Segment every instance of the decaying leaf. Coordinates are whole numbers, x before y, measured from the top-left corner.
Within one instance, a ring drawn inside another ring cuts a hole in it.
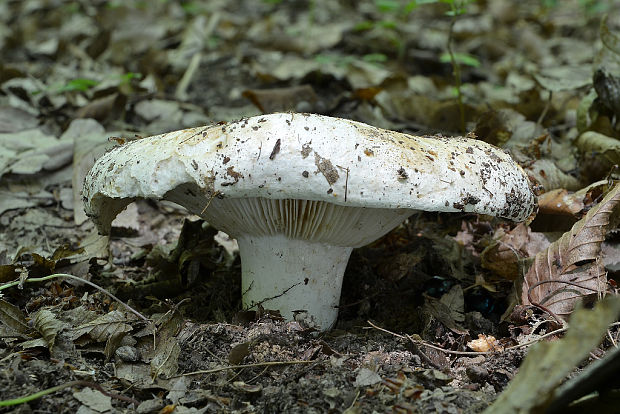
[[[586,154],[591,153],[596,153],[596,163],[603,163],[606,168],[608,168],[612,165],[620,163],[620,140],[605,135],[594,131],[588,131],[581,134],[578,138],[575,143],[581,152]]]
[[[593,347],[599,344],[609,325],[616,320],[620,312],[620,299],[616,297],[607,297],[596,305],[593,310],[580,309],[573,314],[570,321],[570,327],[564,339],[553,342],[541,342],[532,347],[520,368],[519,372],[493,405],[483,412],[490,414],[545,412],[545,408],[553,397],[556,388],[570,371],[589,354]]]
[[[506,233],[495,242],[487,247],[481,254],[482,267],[486,269],[491,270],[497,275],[509,280],[515,280],[523,275],[519,272],[522,259],[530,257],[549,246],[549,242],[543,234],[532,232],[530,228],[523,224],[519,224],[513,229]]]
[[[576,178],[562,171],[553,161],[546,159],[540,159],[525,169],[528,173],[538,184],[542,186],[545,191],[550,191],[559,188],[563,188],[569,190],[576,190],[582,187],[580,181]]]
[[[90,388],[86,388],[82,390],[73,393],[74,398],[75,398],[87,407],[89,412],[97,412],[101,413],[109,411],[112,411],[113,408],[111,402],[111,398],[97,390],[94,390]],[[79,412],[84,411],[80,409]]]
[[[40,333],[50,350],[53,348],[57,336],[64,327],[65,325],[59,320],[56,317],[49,309],[42,309],[35,313],[32,319],[35,330]]]
[[[438,300],[431,297],[427,297],[423,310],[425,314],[427,314],[442,323],[445,327],[458,334],[463,334],[468,332],[459,325],[464,321],[464,299],[462,287],[459,285],[454,285],[449,292],[445,294]]]
[[[0,321],[4,326],[8,327],[12,331],[24,335],[31,331],[31,329],[28,325],[26,318],[22,311],[17,307],[3,300],[0,300]]]
[[[400,253],[394,256],[389,256],[382,260],[379,264],[377,271],[380,276],[391,281],[397,281],[405,277],[412,272],[416,265],[423,260],[426,252],[422,249],[420,249],[413,252],[407,253]]]
[[[585,206],[583,201],[583,197],[579,197],[576,193],[570,193],[565,189],[557,189],[544,193],[538,197],[539,205],[539,214],[545,214],[564,215],[575,216],[583,210]]]
[[[131,319],[123,312],[118,310],[114,310],[91,321],[74,328],[72,334],[73,339],[76,339],[84,335],[88,335],[94,342],[103,342],[108,340],[111,336],[116,335],[121,332],[128,332],[132,330],[132,328],[128,323]]]
[[[530,300],[545,307],[559,316],[570,314],[577,300],[587,295],[604,293],[606,281],[604,265],[600,259],[601,249],[601,244],[605,237],[610,220],[620,200],[620,184],[617,184],[598,205],[592,208],[585,217],[578,222],[558,240],[550,245],[548,249],[536,255],[535,260],[525,277],[521,296],[523,304],[531,304]]]
[[[156,378],[160,376],[169,377],[175,374],[178,369],[178,359],[181,349],[176,338],[167,338],[167,339],[158,343],[153,358],[150,363],[151,367],[151,374],[152,378]]]
[[[539,84],[548,91],[557,92],[576,89],[583,87],[591,83],[591,70],[585,65],[576,65],[574,66],[559,66],[551,68],[545,68],[538,73],[534,73],[534,77]]]

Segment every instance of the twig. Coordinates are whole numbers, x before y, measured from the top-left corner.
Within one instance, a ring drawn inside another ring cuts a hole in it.
[[[544,108],[539,117],[536,123],[537,126],[542,125],[542,123],[551,105],[551,104],[553,92],[550,89],[548,98]]]
[[[414,343],[423,345],[436,350],[449,354],[474,356],[481,355],[500,354],[500,353],[516,349],[529,346],[538,342],[550,336],[565,332],[568,328],[564,327],[547,333],[533,340],[520,344],[506,348],[502,351],[484,351],[480,352],[472,351],[458,351],[448,350],[427,342],[428,341],[414,339],[411,335],[401,335],[377,326],[371,322],[367,321],[369,325],[378,330],[403,339],[407,339]]]
[[[352,412],[354,411],[353,408],[358,399],[361,392],[359,389],[358,389],[356,394],[351,404],[350,405],[344,412]]]
[[[215,191],[211,196],[207,204],[203,209],[200,214],[200,216],[202,216],[206,210],[207,210],[214,198],[220,194],[219,191]]]
[[[184,376],[188,376],[206,374],[214,373],[223,371],[236,369],[257,367],[276,366],[290,365],[301,364],[318,363],[322,363],[324,361],[310,360],[295,360],[291,361],[271,361],[260,363],[234,365],[205,370],[196,371],[177,375],[170,378],[175,378]]]
[[[98,290],[107,295],[125,307],[129,311],[144,321],[149,322],[149,319],[127,304],[122,301],[110,292],[103,288],[91,282],[80,277],[68,274],[60,273],[56,273],[48,276],[37,278],[28,278],[24,280],[18,280],[1,285],[0,286],[0,291],[18,285],[20,285],[25,282],[44,282],[55,278],[59,278],[63,277],[79,281],[97,289]]]
[[[119,394],[109,392],[105,390],[98,384],[93,382],[81,380],[76,381],[72,381],[53,387],[22,397],[13,399],[0,401],[0,407],[4,407],[17,405],[29,402],[50,394],[54,393],[63,389],[75,386],[82,386],[96,389],[105,395],[116,399],[128,402],[135,405],[136,407],[141,403],[131,397],[127,397]]]

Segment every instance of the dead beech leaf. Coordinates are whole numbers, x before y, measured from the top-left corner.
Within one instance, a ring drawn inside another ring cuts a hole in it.
[[[56,337],[65,326],[60,320],[56,319],[56,317],[52,312],[47,309],[41,309],[34,315],[32,319],[35,330],[40,333],[50,350],[53,348],[56,338]]]
[[[531,164],[525,169],[529,176],[536,182],[542,186],[546,192],[560,188],[575,191],[581,188],[582,186],[579,180],[561,170],[553,161],[546,159],[540,159]]]
[[[154,351],[153,359],[150,361],[151,373],[151,377],[154,379],[160,376],[167,378],[173,375],[178,371],[178,360],[181,350],[180,346],[176,338],[167,338],[166,340],[160,341]]]
[[[576,193],[570,193],[565,189],[556,189],[543,194],[538,197],[539,207],[539,214],[567,215],[575,217],[585,208],[583,197]]]
[[[519,271],[519,264],[520,260],[534,255],[548,247],[549,243],[546,237],[541,233],[532,232],[530,228],[523,224],[519,224],[513,229],[505,234],[494,243],[488,246],[481,254],[481,264],[483,268],[493,271],[496,275],[508,280],[514,280],[522,275]]]
[[[21,310],[17,307],[3,300],[0,300],[0,322],[11,330],[20,334],[25,335],[31,332],[31,328],[29,327],[25,316]]]
[[[132,327],[126,323],[130,321],[125,313],[118,310],[114,310],[91,321],[81,325],[73,329],[72,336],[74,340],[84,335],[88,335],[94,342],[103,342],[108,340],[113,335],[117,335],[121,333],[131,331]]]
[[[614,138],[594,131],[587,131],[580,135],[575,142],[575,144],[580,151],[585,154],[593,154],[596,158],[596,162],[603,165],[606,168],[610,168],[612,165],[620,163],[620,140]]]
[[[423,260],[425,253],[423,250],[418,250],[411,253],[400,253],[394,256],[388,256],[381,261],[378,266],[377,269],[378,274],[384,279],[392,281],[397,281],[410,274],[414,267]]]
[[[455,333],[460,334],[465,334],[468,332],[459,324],[464,321],[464,300],[463,291],[460,285],[455,285],[450,291],[442,296],[439,300],[432,297],[426,297],[425,303],[423,309],[424,314],[433,318]]]
[[[562,316],[570,314],[579,298],[598,292],[604,292],[606,281],[604,263],[600,260],[601,250],[601,244],[604,240],[612,214],[620,201],[620,184],[617,184],[604,198],[600,203],[591,209],[585,217],[573,225],[572,229],[564,234],[546,250],[537,254],[535,260],[525,277],[522,290],[522,304],[531,304],[530,300],[544,306],[557,315]],[[527,296],[531,287],[530,298]],[[556,279],[560,282],[550,282]]]
[[[103,121],[107,119],[116,119],[120,118],[122,113],[124,110],[127,100],[127,96],[117,93],[112,93],[112,94],[95,99],[77,111],[74,118],[91,118],[99,121]]]

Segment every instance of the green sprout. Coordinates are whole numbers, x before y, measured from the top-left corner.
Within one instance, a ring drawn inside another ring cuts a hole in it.
[[[460,64],[476,68],[481,65],[480,61],[474,56],[466,53],[453,53],[453,57],[458,64]],[[452,58],[449,53],[445,52],[440,57],[440,63],[452,63]]]
[[[86,91],[95,86],[101,82],[95,80],[84,78],[78,78],[69,81],[64,85],[55,90],[56,93],[60,93],[77,91],[82,92]]]

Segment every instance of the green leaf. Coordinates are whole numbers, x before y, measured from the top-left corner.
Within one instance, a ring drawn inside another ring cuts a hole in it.
[[[91,79],[82,78],[78,78],[70,81],[68,83],[56,90],[57,93],[61,93],[75,91],[85,91],[99,84],[99,82]]]
[[[472,67],[479,67],[481,64],[479,60],[474,56],[469,54],[463,53],[454,53],[453,55],[455,60],[457,64],[460,64]],[[440,57],[440,61],[443,63],[451,63],[451,57],[449,53],[443,53]]]
[[[378,10],[383,13],[390,12],[394,12],[399,10],[401,6],[400,2],[399,2],[395,0],[376,0],[375,5]]]
[[[383,20],[376,23],[380,26],[387,29],[397,29],[398,26],[397,22],[390,20]]]
[[[361,31],[370,30],[374,28],[375,27],[375,23],[371,21],[364,21],[356,24],[353,28],[354,31]]]
[[[388,58],[385,54],[379,53],[370,53],[372,54],[367,54],[362,57],[363,60],[370,63],[373,63],[377,64],[387,62]]]

